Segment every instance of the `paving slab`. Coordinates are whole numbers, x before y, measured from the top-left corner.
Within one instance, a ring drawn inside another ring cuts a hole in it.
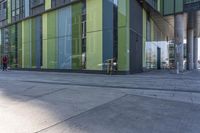
[[[0,97],[0,102],[2,98],[4,100],[0,104],[0,131],[3,131],[3,133],[32,133],[44,128],[48,127],[66,119],[68,119],[81,113],[101,105],[104,104],[124,95],[124,93],[116,90],[117,91],[109,90],[105,91],[105,89],[90,88],[86,87],[70,87],[66,87],[59,90],[53,91],[49,93],[45,93],[44,94],[42,90],[40,97],[28,97],[28,99],[24,98],[24,93],[20,94],[23,96],[18,95],[18,101],[12,96],[15,94],[9,95],[1,95],[4,97]],[[39,91],[38,89],[33,89],[29,92],[37,95]],[[50,85],[46,85],[46,88],[53,87]],[[11,101],[15,101],[14,103]],[[19,99],[24,99],[22,100]]]
[[[39,131],[39,133],[200,133],[200,105],[184,103],[185,102],[178,102],[166,100],[162,100],[154,98],[143,97],[141,96],[127,95],[125,96],[113,101],[83,113],[79,115],[57,124],[50,127],[46,129]]]
[[[193,133],[200,132],[199,128],[199,124],[200,86],[200,71],[192,71],[178,75],[165,71],[155,71],[131,75],[105,75],[91,74],[69,73],[39,72],[15,71],[10,71],[6,72],[0,72],[0,132],[7,133],[31,133],[39,131],[53,133],[97,133],[130,133],[169,133]]]

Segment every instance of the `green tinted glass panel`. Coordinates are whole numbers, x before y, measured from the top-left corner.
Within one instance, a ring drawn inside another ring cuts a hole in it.
[[[102,0],[88,0],[86,1],[87,5],[86,7],[87,9],[87,32],[95,32],[101,30],[102,30]]]
[[[17,55],[16,50],[17,46],[16,35],[16,25],[13,25],[8,28],[9,30],[9,47],[8,52],[9,60],[9,64],[11,68],[15,68],[16,66],[17,61],[16,58],[16,53]]]
[[[17,53],[18,57],[18,66],[17,64],[18,68],[21,68],[22,66],[22,23],[18,23],[17,26],[17,42],[18,48],[17,46],[18,55]]]
[[[160,4],[161,0],[157,0],[157,11],[160,11]]]
[[[22,22],[22,58],[23,56],[22,63],[22,67],[25,68],[31,68],[31,20],[29,19],[30,20],[26,20]]]
[[[127,4],[129,0],[119,0],[118,3],[118,26],[121,27],[125,27],[129,26],[127,25],[129,20],[127,19],[128,17],[128,13],[129,15],[128,10],[129,8]]]
[[[164,0],[164,15],[173,14],[174,12],[174,0]]]
[[[175,5],[176,3],[175,10],[176,14],[178,12],[182,12],[183,10],[183,0],[175,0]]]
[[[154,27],[154,21],[151,19],[153,18],[150,19],[151,23],[151,41],[154,41],[155,39],[154,32],[155,34]]]
[[[82,20],[81,22],[82,18],[82,5],[83,4],[80,3],[72,5],[72,69],[81,69],[82,53],[82,42],[81,40],[82,38],[81,34],[82,30],[81,32]]]
[[[143,8],[143,67],[146,67],[146,59],[145,55],[146,41],[146,35],[147,27],[146,29],[147,21],[147,14],[145,10]]]
[[[31,55],[32,59],[31,57],[32,61],[31,59],[32,63],[32,68],[36,68],[36,57],[35,59],[36,55],[35,57],[36,51],[36,36],[35,35],[36,31],[36,27],[35,18],[34,18],[30,21],[32,22],[31,27],[31,33],[32,31],[31,38],[32,38],[31,41],[31,51],[32,57]]]
[[[129,45],[130,39],[129,22],[129,0],[119,0],[118,3],[118,69],[121,71],[128,71],[129,69]]]
[[[86,15],[87,21],[87,32],[86,49],[86,68],[89,70],[102,70],[102,49],[102,0],[87,0],[87,8],[86,12],[87,16]]]
[[[11,23],[11,0],[7,0],[7,13],[8,23]]]
[[[47,10],[51,8],[51,0],[45,0],[45,10]]]
[[[57,31],[56,30],[56,16],[57,12],[55,11],[48,13],[43,15],[43,68],[53,69],[57,68],[57,46],[56,44],[57,40],[56,35]]]

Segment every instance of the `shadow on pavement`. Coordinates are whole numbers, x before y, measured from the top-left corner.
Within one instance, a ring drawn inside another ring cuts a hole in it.
[[[120,75],[111,76],[103,75],[55,73],[31,72],[10,71],[6,72],[0,72],[0,116],[1,122],[0,131],[4,131],[4,133],[30,133],[39,131],[49,133],[66,133],[71,132],[76,133],[102,133],[128,132],[146,133],[146,131],[155,132],[163,131],[164,133],[168,131],[176,133],[182,131],[181,133],[185,133],[199,131],[199,118],[199,105],[187,103],[137,96],[135,89],[144,88],[148,89],[153,88],[157,90],[181,90],[190,92],[192,90],[200,91],[200,75],[199,71],[190,72],[179,75],[175,75],[165,71],[155,71],[133,75]],[[53,85],[52,82],[58,83]],[[126,90],[129,86],[130,90]],[[143,93],[146,91],[142,89]]]

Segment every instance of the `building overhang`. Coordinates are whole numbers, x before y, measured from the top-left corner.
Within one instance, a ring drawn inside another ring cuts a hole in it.
[[[161,13],[155,9],[145,0],[137,0],[141,2],[139,3],[142,3],[143,6],[146,11],[150,13],[149,14],[158,28],[161,29],[159,30],[163,32],[162,33],[166,36],[168,40],[172,40],[174,37],[174,24],[172,24],[170,20],[171,20],[171,18],[167,18],[163,17]]]

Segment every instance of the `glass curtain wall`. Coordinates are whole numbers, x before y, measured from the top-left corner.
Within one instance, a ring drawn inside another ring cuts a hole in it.
[[[12,18],[12,22],[14,22],[21,19],[25,16],[24,0],[12,0],[11,2],[11,6]]]
[[[81,21],[82,13],[81,4],[77,4],[70,6],[48,13],[43,15],[43,68],[52,69],[81,69],[82,54],[81,51]]]
[[[104,70],[104,67],[106,60],[115,58],[118,65],[118,70],[123,71],[129,71],[129,42],[130,38],[129,14],[129,0],[103,0],[105,1],[97,0],[83,0],[83,1],[39,15],[35,17],[29,18],[11,26],[1,29],[1,55],[5,54],[9,55],[9,66],[13,68],[56,69],[91,70]],[[25,12],[20,12],[23,8],[24,4],[23,0],[10,2],[15,3],[12,7],[13,21],[15,21],[17,16],[21,14],[26,15],[25,14],[29,15],[29,11]],[[30,14],[35,14],[33,9],[44,6],[44,1],[41,1],[35,4],[33,0],[31,4]]]
[[[16,25],[12,25],[12,26],[2,29],[1,30],[1,57],[5,55],[7,55],[9,57],[9,61],[10,67],[15,68],[16,68],[18,63],[17,58],[18,54],[17,49],[18,49],[17,44],[16,27],[17,29]]]
[[[7,0],[1,0],[0,3],[0,26],[5,26],[3,25],[7,24],[7,17],[8,19],[7,15],[8,11],[7,6],[8,3]]]
[[[78,1],[76,0],[51,0],[51,3],[53,8],[56,7],[61,6],[65,4],[67,4],[74,1]]]
[[[129,0],[123,1],[125,0],[118,0],[118,70],[123,71],[129,71],[129,56],[130,34],[130,20],[129,15],[130,17],[129,11],[130,9],[129,4]]]
[[[1,50],[1,54],[5,54],[9,55],[9,66],[13,68],[34,68],[57,69],[82,69],[82,58],[81,41],[82,39],[81,34],[82,30],[81,25],[82,12],[81,3],[80,3],[69,6],[36,17],[25,20],[17,24],[1,29],[1,46],[3,50]]]
[[[41,13],[45,11],[45,0],[30,0],[29,5],[30,3],[30,13],[31,15],[35,15]]]

